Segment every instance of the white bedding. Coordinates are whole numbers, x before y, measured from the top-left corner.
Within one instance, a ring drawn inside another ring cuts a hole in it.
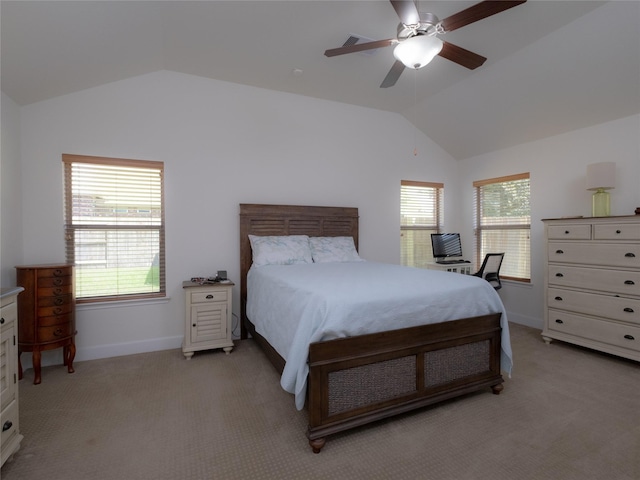
[[[247,277],[247,315],[257,329],[286,361],[280,384],[288,392],[295,394],[296,406],[300,410],[304,406],[308,369],[307,360],[310,343],[341,337],[358,335],[501,312],[502,339],[501,368],[509,375],[511,371],[512,356],[507,318],[501,299],[489,283],[477,277],[444,272],[362,261],[363,262],[252,266]]]

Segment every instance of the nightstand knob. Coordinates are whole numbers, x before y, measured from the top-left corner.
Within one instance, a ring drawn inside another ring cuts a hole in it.
[[[5,319],[3,318],[4,317],[0,318],[0,324],[4,324],[5,323]]]
[[[621,230],[616,230],[616,234],[620,234],[621,232]]]
[[[558,296],[556,296],[555,299],[557,301],[562,301],[563,299],[562,297]]]
[[[635,285],[635,282],[631,280],[627,280],[623,283],[626,285]]]
[[[629,334],[625,335],[624,334],[624,338],[628,340],[635,340],[635,338],[631,335],[627,335]]]
[[[3,432],[9,430],[12,426],[12,422],[10,421],[6,421],[3,425],[2,430]]]
[[[563,250],[559,250],[561,249],[555,251],[557,252],[554,253],[558,254],[562,254],[564,253]]]
[[[561,273],[556,273],[555,277],[556,276],[557,277],[561,277],[565,276]]]
[[[556,319],[555,322],[559,324],[563,324],[564,322],[560,319]]]
[[[212,296],[214,295],[210,294],[206,296],[206,299],[211,299],[214,297]]]
[[[625,257],[634,258],[635,258],[635,254],[633,253],[627,253],[626,252]]]
[[[624,308],[624,312],[632,313],[635,311],[631,308],[628,307]]]
[[[193,325],[192,323],[192,327],[196,327],[198,325],[194,323]]]

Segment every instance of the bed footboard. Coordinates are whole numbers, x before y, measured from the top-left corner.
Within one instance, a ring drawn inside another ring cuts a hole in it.
[[[489,387],[497,394],[503,389],[503,379],[500,373],[500,359],[501,337],[500,314],[479,317],[315,343],[310,346],[308,393],[309,426],[307,436],[314,452],[319,453],[329,435],[431,404]]]

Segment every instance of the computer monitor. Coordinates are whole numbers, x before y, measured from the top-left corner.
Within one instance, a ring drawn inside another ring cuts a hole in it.
[[[443,233],[441,234],[431,234],[432,247],[434,259],[438,260],[447,257],[462,257],[462,250],[460,237],[459,233]]]

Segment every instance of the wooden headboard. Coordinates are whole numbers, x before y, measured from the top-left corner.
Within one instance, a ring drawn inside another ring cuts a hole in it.
[[[275,235],[341,236],[349,236],[353,237],[356,248],[358,248],[358,208],[345,207],[299,206],[286,205],[240,204],[240,229],[241,307],[241,338],[247,338],[247,333],[245,325],[246,315],[247,288],[246,284],[247,274],[252,264],[252,251],[248,235],[270,236]]]

